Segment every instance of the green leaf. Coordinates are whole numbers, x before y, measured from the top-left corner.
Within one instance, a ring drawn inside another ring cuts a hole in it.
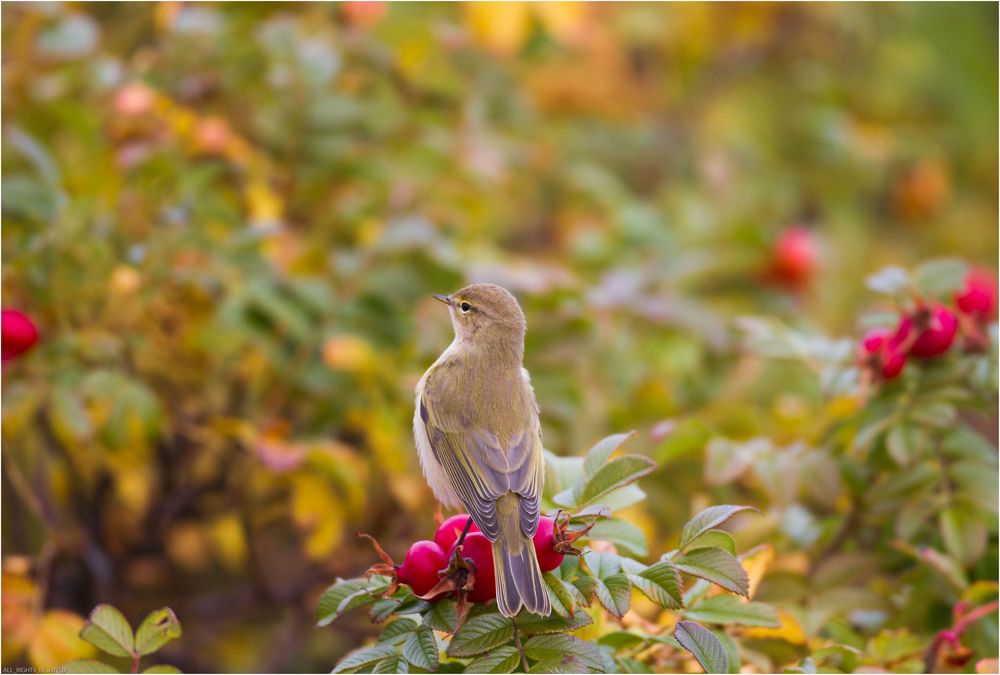
[[[579,498],[577,502],[581,505],[589,504],[601,497],[617,489],[633,483],[640,478],[653,472],[657,467],[656,463],[648,457],[632,454],[618,457],[598,469],[594,476],[584,484]]]
[[[109,665],[97,660],[91,659],[79,659],[66,662],[59,667],[59,672],[72,673],[78,673],[86,675],[95,674],[122,673],[121,671]]]
[[[135,642],[135,650],[142,655],[148,655],[158,650],[165,644],[181,636],[182,632],[181,624],[172,609],[165,607],[149,613],[143,621],[136,633]]]
[[[687,550],[693,550],[701,548],[721,548],[726,551],[735,556],[737,552],[735,540],[729,532],[723,530],[711,529],[696,538],[687,546]]]
[[[907,422],[903,422],[891,427],[886,437],[886,447],[889,454],[900,467],[907,467],[922,456],[927,444],[927,435],[921,428]]]
[[[661,607],[672,609],[677,609],[683,607],[683,585],[677,568],[669,561],[660,561],[636,575],[630,575],[633,584],[646,596]]]
[[[598,521],[587,535],[588,539],[601,540],[611,542],[620,548],[624,548],[637,556],[644,557],[648,555],[648,544],[644,532],[638,527],[627,521],[616,518],[612,518]]]
[[[583,482],[585,483],[591,480],[610,457],[628,438],[635,434],[634,430],[630,432],[612,435],[605,438],[599,442],[589,450],[584,459]]]
[[[681,645],[695,657],[707,673],[728,673],[728,658],[724,647],[715,635],[710,631],[696,623],[688,621],[679,621],[676,626],[674,636]]]
[[[401,674],[409,673],[409,664],[400,654],[394,654],[378,661],[371,670],[372,673]]]
[[[456,602],[448,597],[432,604],[431,608],[424,616],[423,620],[424,624],[435,630],[438,630],[450,634],[454,633],[457,625],[457,621]]]
[[[436,670],[439,662],[439,655],[437,643],[431,628],[421,625],[408,636],[404,642],[402,652],[405,659],[414,666],[426,670]]]
[[[986,547],[988,536],[988,529],[986,523],[974,512],[967,506],[961,503],[956,503],[942,510],[940,517],[941,532],[945,547],[951,556],[967,567],[978,561],[982,556]],[[994,483],[997,477],[993,474]]]
[[[391,645],[382,643],[371,647],[364,647],[356,649],[348,653],[334,668],[333,673],[352,672],[364,667],[369,666],[383,659],[399,655],[395,647]]]
[[[942,402],[928,402],[915,406],[909,413],[911,419],[926,425],[939,428],[946,428],[952,425],[957,417],[957,412],[954,406],[948,403]]]
[[[593,623],[593,619],[584,612],[577,612],[571,617],[564,617],[554,614],[544,617],[523,610],[517,619],[517,627],[523,633],[529,635],[563,632],[571,632]]]
[[[750,506],[719,505],[710,507],[701,512],[691,519],[684,527],[681,535],[680,548],[684,548],[696,538],[709,530],[717,528],[738,513],[745,511],[757,511]]]
[[[564,657],[572,656],[581,664],[593,671],[602,671],[603,661],[598,647],[592,643],[570,635],[562,634],[536,635],[523,643],[524,650],[528,657],[539,662],[549,662],[558,661],[565,665]]]
[[[621,619],[629,610],[631,598],[631,583],[625,573],[619,573],[598,580],[594,590],[595,595],[603,607],[616,618]]]
[[[520,658],[516,648],[509,646],[501,646],[490,653],[478,657],[469,663],[464,672],[469,673],[512,673],[520,664]]]
[[[924,294],[938,296],[950,295],[958,291],[962,288],[967,272],[967,267],[962,261],[955,259],[939,259],[926,262],[914,270],[914,283],[918,290]]]
[[[542,574],[546,585],[546,590],[549,596],[551,605],[554,612],[559,615],[565,617],[573,614],[576,607],[576,603],[573,593],[570,589],[571,585],[552,573],[553,572],[546,572]]]
[[[724,624],[736,624],[750,626],[777,627],[781,624],[774,609],[768,605],[758,602],[746,602],[730,595],[719,595],[707,599],[685,611],[685,618],[709,623]]]
[[[745,570],[737,559],[730,553],[720,548],[698,548],[688,552],[673,561],[679,571],[711,582],[725,589],[744,596],[749,596],[749,580]]]
[[[80,637],[111,655],[128,657],[132,656],[135,650],[135,642],[131,626],[119,610],[108,604],[99,604],[92,611],[87,621],[80,632]]]
[[[513,637],[514,631],[513,625],[510,619],[497,613],[487,613],[468,619],[457,632],[452,639],[448,652],[449,656],[456,657],[474,656],[492,649],[509,641]]]
[[[148,674],[173,674],[182,673],[181,670],[171,665],[162,664],[158,664],[145,669],[141,672]]]
[[[892,295],[898,294],[906,290],[910,283],[910,278],[908,273],[905,269],[895,266],[890,266],[882,269],[874,274],[867,277],[865,281],[868,288],[875,292]]]
[[[617,652],[621,650],[633,648],[646,643],[647,641],[645,637],[628,631],[615,631],[601,636],[596,640],[599,645],[606,646]]]
[[[376,640],[381,643],[384,642],[390,644],[398,644],[402,642],[421,625],[408,617],[401,617],[396,620],[388,624],[382,631]]]
[[[367,582],[363,579],[338,579],[335,583],[326,589],[321,596],[317,605],[317,625],[326,626],[343,614],[353,608],[374,603],[376,599],[369,591]]]

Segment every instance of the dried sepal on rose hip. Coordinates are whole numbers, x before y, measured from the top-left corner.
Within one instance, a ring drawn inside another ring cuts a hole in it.
[[[569,527],[572,516],[566,511],[558,510],[553,521],[552,548],[556,554],[582,556],[584,551],[575,547],[574,542],[588,534],[599,519],[608,517],[608,513],[604,511],[587,515],[593,519],[582,528],[577,530],[570,530]],[[562,558],[558,561],[561,565]]]
[[[397,565],[372,535],[359,533],[359,537],[369,539],[382,561],[371,566],[364,574],[366,579],[374,575],[387,576],[390,580],[390,585],[383,594],[384,598],[394,594],[400,584],[408,584],[416,596],[427,599],[433,596],[428,593],[439,584],[441,574],[448,566],[447,558],[439,546],[434,541],[420,540],[410,546],[402,564]]]

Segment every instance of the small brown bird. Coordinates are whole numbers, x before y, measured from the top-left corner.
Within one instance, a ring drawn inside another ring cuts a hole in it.
[[[526,322],[517,300],[506,289],[490,284],[473,284],[448,296],[433,296],[448,305],[456,338],[422,377],[417,387],[414,432],[423,472],[437,499],[447,507],[464,507],[483,534],[492,542],[497,602],[502,615],[515,616],[522,606],[537,614],[549,616],[551,608],[532,541],[538,525],[544,470],[538,409],[528,374],[522,365]]]

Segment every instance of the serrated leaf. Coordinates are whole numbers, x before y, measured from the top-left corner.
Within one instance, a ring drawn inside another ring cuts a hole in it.
[[[497,613],[487,613],[467,619],[452,639],[448,651],[449,656],[458,657],[475,656],[506,643],[513,637],[514,629],[510,619]]]
[[[119,610],[108,604],[99,604],[92,611],[87,621],[79,633],[81,638],[108,653],[115,656],[131,656],[135,649],[135,642],[131,626]]]
[[[907,289],[910,283],[910,278],[908,273],[905,269],[895,266],[890,266],[882,269],[866,278],[866,286],[875,292],[893,295],[899,294]]]
[[[629,609],[631,598],[631,583],[625,574],[621,573],[599,579],[594,591],[595,595],[601,604],[606,610],[617,618],[621,619]]]
[[[413,633],[420,625],[411,619],[406,617],[402,617],[387,625],[378,636],[377,641],[381,643],[398,644],[404,641],[409,634]]]
[[[455,601],[447,598],[432,604],[431,609],[424,615],[423,622],[431,628],[437,630],[450,634],[454,633],[457,626],[457,614]]]
[[[469,663],[465,669],[466,673],[512,673],[520,664],[520,657],[516,649],[510,646],[501,646],[490,653],[478,657]]]
[[[627,521],[615,517],[598,521],[587,535],[588,539],[608,541],[620,548],[624,548],[637,556],[644,557],[648,555],[648,544],[644,532],[637,526]]]
[[[735,556],[737,552],[735,540],[729,532],[722,530],[712,529],[695,538],[687,547],[688,550],[693,550],[701,548],[720,548]]]
[[[405,659],[414,666],[426,670],[436,670],[439,662],[439,655],[437,643],[431,628],[421,625],[408,636],[403,644],[402,653]]]
[[[749,579],[745,570],[737,559],[730,553],[720,548],[698,548],[690,551],[677,558],[673,562],[679,571],[711,582],[725,589],[744,596],[749,596]]]
[[[615,490],[630,484],[651,473],[657,468],[657,464],[646,456],[632,454],[618,457],[600,467],[593,476],[583,486],[577,501],[578,505],[586,505]]]
[[[664,608],[675,609],[683,607],[683,585],[678,571],[671,561],[661,561],[650,566],[638,574],[629,576],[633,583],[642,593],[655,603]]]
[[[579,663],[594,671],[600,671],[604,665],[598,646],[571,635],[562,634],[536,635],[524,642],[523,648],[528,657],[539,662],[545,662],[560,661],[565,667],[564,657],[569,656],[575,657]]]
[[[577,612],[571,617],[564,617],[557,615],[551,615],[544,617],[525,611],[517,618],[517,627],[524,634],[531,635],[563,632],[571,632],[593,623],[593,619],[587,614],[583,612]]]
[[[780,623],[776,611],[768,605],[758,602],[750,602],[742,601],[730,595],[720,595],[709,598],[690,608],[685,611],[685,618],[708,623],[725,624],[735,624],[753,626],[778,627]]]
[[[145,674],[175,674],[182,673],[181,670],[171,665],[159,664],[148,667],[141,672]]]
[[[603,439],[593,446],[587,453],[584,459],[583,472],[583,479],[584,483],[590,481],[607,461],[614,452],[629,438],[636,433],[633,431],[612,435]]]
[[[363,579],[338,579],[335,583],[326,589],[321,596],[317,604],[317,625],[326,626],[347,611],[356,607],[374,603],[376,599],[369,591],[367,582]]]
[[[716,673],[723,674],[728,673],[728,657],[722,644],[712,632],[696,623],[688,621],[679,621],[675,629],[674,636],[681,645],[695,657],[707,673]]]
[[[395,647],[388,644],[376,644],[375,646],[358,648],[350,652],[337,664],[332,673],[353,672],[361,668],[372,665],[381,660],[390,657],[398,655]]]
[[[967,267],[962,261],[955,259],[939,259],[926,262],[915,269],[913,274],[914,284],[921,293],[940,297],[946,295],[953,294],[961,289],[968,272]]]
[[[394,654],[378,661],[371,670],[372,673],[381,673],[402,675],[409,672],[409,664],[400,654]]]
[[[109,665],[94,659],[77,659],[66,662],[59,667],[59,672],[72,673],[78,673],[86,675],[97,674],[120,673],[122,672]]]
[[[717,528],[738,513],[745,511],[757,511],[753,508],[748,506],[724,505],[719,505],[707,508],[692,518],[684,527],[681,535],[680,548],[684,548],[696,538],[709,530]]]
[[[560,616],[565,617],[572,615],[575,611],[576,605],[573,593],[567,587],[569,584],[550,572],[546,572],[542,574],[553,612]]]
[[[136,633],[135,640],[135,650],[142,655],[148,655],[158,650],[165,644],[181,636],[182,632],[181,624],[172,609],[165,607],[149,613],[143,621]]]

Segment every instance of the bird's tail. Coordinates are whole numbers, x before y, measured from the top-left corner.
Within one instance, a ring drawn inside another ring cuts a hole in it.
[[[520,522],[520,496],[509,492],[497,501],[497,515],[500,527],[499,537],[492,545],[496,582],[497,601],[501,614],[510,617],[516,616],[523,605],[528,611],[547,617],[551,612],[551,606],[537,558],[532,539],[523,533]]]

